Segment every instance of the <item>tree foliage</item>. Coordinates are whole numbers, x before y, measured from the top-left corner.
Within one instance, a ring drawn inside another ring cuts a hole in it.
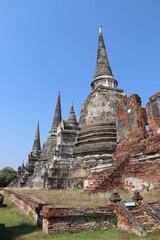
[[[13,168],[9,167],[6,167],[1,170],[0,171],[0,187],[5,187],[15,178],[17,174],[15,170]]]

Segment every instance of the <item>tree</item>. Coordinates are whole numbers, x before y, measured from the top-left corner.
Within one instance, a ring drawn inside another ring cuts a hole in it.
[[[16,171],[12,168],[10,167],[7,167],[3,168],[0,172],[0,187],[6,187],[17,175]]]

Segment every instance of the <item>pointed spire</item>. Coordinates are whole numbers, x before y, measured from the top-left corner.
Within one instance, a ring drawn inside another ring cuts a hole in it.
[[[55,111],[54,118],[51,130],[50,132],[56,132],[54,131],[58,129],[57,128],[62,119],[61,112],[61,103],[60,96],[60,92],[59,90],[58,97]]]
[[[22,166],[21,168],[24,169],[25,168],[24,165],[24,161],[23,159]]]
[[[68,121],[69,124],[73,124],[76,125],[74,124],[78,125],[77,124],[76,116],[74,111],[73,102],[72,104],[69,116]]]
[[[113,77],[112,71],[110,67],[106,51],[104,42],[102,32],[102,27],[100,24],[99,29],[99,33],[98,48],[97,55],[96,70],[94,78],[101,76],[106,75]]]
[[[39,124],[39,120],[38,122],[36,132],[34,141],[32,149],[32,152],[36,154],[39,154],[41,151],[40,137]]]
[[[99,34],[98,45],[97,58],[96,65],[96,69],[94,77],[94,79],[91,84],[93,90],[99,85],[103,85],[109,87],[111,87],[115,88],[118,84],[118,83],[113,77],[112,71],[109,63],[106,51],[103,37],[102,32],[102,27],[103,26],[99,25]]]

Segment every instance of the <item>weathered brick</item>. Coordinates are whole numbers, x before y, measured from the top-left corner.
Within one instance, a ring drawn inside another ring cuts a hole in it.
[[[156,135],[154,134],[160,133],[160,92],[157,93],[152,96],[151,96],[149,100],[150,100],[149,103],[148,102],[146,106],[148,122],[149,126],[149,133],[152,135]]]

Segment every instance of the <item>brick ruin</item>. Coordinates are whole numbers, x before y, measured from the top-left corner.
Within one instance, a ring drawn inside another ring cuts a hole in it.
[[[123,137],[119,128],[117,129],[117,133],[119,141],[117,148],[114,154],[115,159],[124,158],[128,158],[128,164],[125,168],[123,177],[124,181],[124,186],[130,189],[138,187],[142,189],[148,189],[159,188],[160,180],[159,176],[160,172],[160,136],[159,132],[160,122],[160,91],[158,93],[150,97],[149,102],[146,106],[146,110],[140,107],[140,99],[137,95],[133,95],[126,100],[129,106],[132,101],[131,108],[127,109],[125,107],[125,101],[119,104],[117,108],[117,119],[118,125],[121,120],[121,116],[119,115],[119,111],[123,111],[126,122],[124,126],[122,131],[126,131],[125,140]],[[128,122],[131,121],[127,119],[135,120],[129,133],[126,132],[129,127]],[[138,99],[138,101],[135,101],[135,98]],[[132,114],[132,107],[134,110]],[[132,117],[134,113],[134,118]],[[146,130],[146,125],[148,127]]]
[[[47,234],[61,233],[66,232],[76,232],[85,231],[103,228],[109,228],[112,226],[116,226],[121,229],[134,233],[140,236],[145,236],[149,233],[154,232],[160,229],[160,202],[154,202],[148,203],[144,201],[142,197],[139,193],[139,191],[135,191],[133,198],[133,206],[126,206],[125,201],[122,200],[116,191],[114,191],[110,199],[111,203],[104,206],[99,206],[97,209],[90,207],[91,208],[53,207],[38,199],[30,195],[21,194],[14,191],[3,189],[4,194],[10,196],[12,200],[16,205],[24,214],[28,215],[32,215],[36,224]]]
[[[118,142],[116,150],[113,154],[114,162],[107,168],[102,171],[98,172],[93,171],[86,180],[86,186],[84,190],[89,193],[98,192],[103,192],[117,188],[121,187],[125,188],[129,190],[142,189],[150,190],[155,188],[159,188],[160,184],[160,136],[159,132],[160,122],[160,91],[158,93],[152,96],[146,106],[146,109],[141,107],[141,100],[139,96],[135,94],[127,98],[123,101],[118,104],[116,109],[117,131],[117,138]]]
[[[129,97],[125,94],[124,90],[117,88],[119,82],[114,79],[106,51],[101,28],[100,26],[99,31],[97,58],[95,75],[91,84],[92,91],[82,104],[80,118],[79,122],[77,121],[73,105],[67,121],[62,119],[60,93],[59,93],[52,125],[48,138],[41,149],[40,141],[39,124],[38,124],[34,141],[33,147],[28,157],[27,165],[22,164],[18,169],[18,177],[9,185],[12,187],[22,187],[45,188],[49,189],[84,188],[85,193],[103,192],[117,188],[123,187],[132,190],[136,188],[145,189],[149,190],[155,188],[159,188],[160,174],[159,166],[160,164],[160,91],[151,97],[145,108],[141,108],[141,100],[139,96],[135,94]]]
[[[88,208],[76,207],[78,208],[66,207],[54,207],[30,195],[21,194],[14,191],[8,190],[4,190],[4,194],[10,196],[12,200],[16,205],[23,213],[27,215],[31,214],[34,218],[34,222],[47,234],[70,232],[70,233],[75,232],[97,229],[101,227],[109,227],[111,223],[111,219],[115,218],[114,208],[112,204],[100,207],[96,209],[92,207]]]

